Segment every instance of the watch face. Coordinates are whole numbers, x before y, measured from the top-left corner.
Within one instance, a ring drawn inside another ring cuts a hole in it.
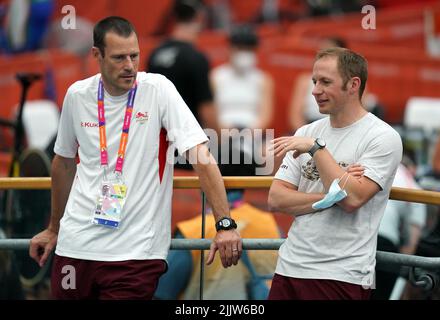
[[[320,147],[325,147],[326,145],[325,141],[323,139],[319,138],[318,139],[317,137],[316,142]]]
[[[228,219],[224,219],[223,221],[222,219],[222,223],[223,227],[228,227],[232,224],[231,223]]]

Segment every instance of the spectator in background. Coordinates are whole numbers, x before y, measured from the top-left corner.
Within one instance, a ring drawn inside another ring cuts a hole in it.
[[[17,53],[36,50],[43,46],[45,35],[48,30],[54,6],[54,0],[11,0],[7,12],[4,29],[0,37],[0,44],[3,50],[7,53]]]
[[[233,28],[229,38],[230,48],[229,61],[213,69],[211,76],[211,81],[214,94],[214,100],[217,108],[218,124],[221,129],[237,129],[238,131],[231,131],[229,143],[234,145],[236,150],[240,150],[243,154],[243,160],[245,165],[255,161],[255,154],[263,155],[262,151],[263,145],[261,139],[254,139],[260,135],[253,135],[254,129],[267,129],[272,121],[273,109],[273,80],[268,74],[257,67],[257,57],[256,52],[258,45],[258,38],[254,30],[251,26],[244,25]],[[238,147],[240,135],[244,137],[244,147]]]
[[[196,118],[203,128],[216,128],[216,118],[213,103],[212,92],[209,83],[209,62],[206,56],[195,48],[193,44],[196,40],[203,26],[204,18],[203,8],[200,2],[196,0],[176,0],[174,7],[174,11],[175,25],[169,38],[153,51],[147,62],[147,71],[164,75],[175,85],[178,91]]]
[[[437,139],[436,145],[434,151],[432,162],[432,165],[433,171],[436,176],[440,177],[440,134],[439,137]]]
[[[408,203],[401,201],[389,200],[386,207],[379,229],[378,238],[377,250],[407,254],[411,255],[415,253],[426,222],[427,209],[425,204],[417,203]],[[388,300],[398,277],[398,274],[378,269],[376,275],[376,290],[372,291],[371,300]],[[420,189],[414,178],[413,174],[408,167],[409,163],[404,164],[403,160],[397,170],[393,183],[393,187]]]
[[[240,26],[233,29],[229,38],[230,48],[229,61],[213,69],[211,77],[212,86],[214,90],[214,94],[215,104],[217,108],[218,120],[220,128],[234,128],[241,129],[245,128],[256,129],[264,129],[268,128],[272,119],[273,111],[273,83],[272,78],[268,74],[257,67],[258,62],[256,52],[258,45],[258,38],[252,27],[248,26]]]

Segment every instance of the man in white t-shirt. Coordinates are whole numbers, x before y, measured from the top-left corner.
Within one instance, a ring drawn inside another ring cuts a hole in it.
[[[171,82],[161,75],[142,72],[138,72],[139,50],[137,36],[130,22],[120,17],[109,17],[98,22],[94,29],[94,45],[92,52],[99,64],[101,73],[76,83],[69,88],[64,101],[58,134],[54,149],[56,154],[52,166],[52,213],[49,227],[31,240],[30,255],[42,266],[56,245],[52,277],[52,292],[56,299],[151,299],[157,285],[158,278],[166,271],[166,260],[171,238],[171,201],[173,182],[174,148],[188,156],[200,178],[201,185],[213,209],[218,231],[213,241],[207,263],[211,263],[218,249],[224,268],[237,264],[242,248],[241,239],[230,216],[224,185],[216,163],[205,145],[207,137]],[[80,163],[75,160],[78,153]]]
[[[367,63],[364,58],[351,50],[340,48],[332,48],[319,51],[314,64],[312,78],[314,83],[313,94],[318,104],[320,112],[330,116],[302,127],[291,137],[281,137],[274,140],[274,153],[285,158],[277,173],[269,193],[269,204],[272,209],[294,215],[295,219],[290,229],[286,240],[279,250],[279,257],[269,299],[368,299],[374,283],[376,245],[378,228],[386,205],[396,170],[402,156],[402,144],[399,134],[387,124],[362,108],[361,99],[367,81]],[[355,177],[347,173],[348,166],[359,164],[365,168],[363,177]]]

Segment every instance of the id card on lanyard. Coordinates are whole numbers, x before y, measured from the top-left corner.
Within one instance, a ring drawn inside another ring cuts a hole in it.
[[[134,101],[137,89],[137,82],[135,82],[132,88],[129,92],[128,97],[119,147],[116,164],[115,171],[110,177],[107,177],[108,157],[106,135],[106,126],[104,104],[104,89],[102,79],[100,79],[98,89],[98,112],[99,128],[100,150],[101,167],[103,168],[103,179],[98,194],[93,214],[92,223],[116,229],[119,228],[122,218],[123,209],[126,199],[127,187],[123,180],[122,172],[128,139],[129,130],[132,116]]]

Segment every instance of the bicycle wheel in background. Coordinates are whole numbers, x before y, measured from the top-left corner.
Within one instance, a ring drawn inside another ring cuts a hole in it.
[[[12,224],[12,238],[31,238],[36,234],[46,228],[50,217],[50,190],[13,190],[12,195],[12,213],[14,218]],[[45,152],[38,149],[27,149],[19,157],[20,177],[50,177],[50,166],[51,162],[48,155]],[[36,262],[30,258],[27,250],[16,251],[17,259],[17,263],[20,273],[23,286],[27,289],[32,288],[44,280],[48,275],[48,270],[50,270],[50,261],[41,269]]]

